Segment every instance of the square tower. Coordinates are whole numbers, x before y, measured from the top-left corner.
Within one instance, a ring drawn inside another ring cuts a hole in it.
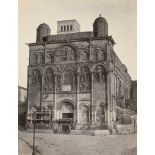
[[[79,32],[80,30],[80,24],[74,19],[72,20],[68,20],[58,21],[57,24],[57,32],[58,34],[71,33]]]

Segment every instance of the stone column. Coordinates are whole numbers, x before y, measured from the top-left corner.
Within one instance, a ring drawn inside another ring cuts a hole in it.
[[[54,102],[54,111],[53,112],[54,116],[54,120],[58,119],[57,118],[57,117],[56,108],[57,110],[56,103],[56,95],[57,91],[56,93],[57,81],[57,75],[53,76],[55,77],[54,82],[54,93],[52,94],[54,94],[53,98]]]
[[[116,96],[117,92],[116,94],[117,90],[117,78],[115,73],[114,75],[114,90],[113,103],[113,119],[115,123],[116,121],[116,100],[117,98]]]
[[[91,99],[91,103],[90,108],[91,106],[90,110],[91,116],[90,114],[91,118],[90,116],[91,120],[92,125],[94,122],[94,113],[93,109],[94,111],[93,107],[93,103],[94,105],[93,100],[93,72],[91,72],[91,96],[90,101]]]
[[[40,82],[40,112],[42,109],[42,96],[43,88],[43,84],[44,76],[42,74],[41,76],[40,79],[41,77]]]
[[[108,118],[107,122],[110,129],[113,130],[114,116],[115,111],[114,108],[115,103],[114,98],[114,92],[115,94],[114,89],[115,85],[114,84],[114,79],[113,70],[113,66],[109,64],[109,70],[107,76],[107,89],[108,105],[108,116],[107,120]]]
[[[78,124],[79,122],[79,93],[80,91],[79,86],[80,80],[79,73],[77,73],[77,81],[76,86],[77,84],[77,88],[76,92],[77,90],[76,103],[76,110],[77,112],[76,113],[76,118],[77,116],[76,120]]]
[[[107,74],[107,123],[110,124],[111,122],[111,118],[112,108],[111,104],[112,106],[111,92],[111,72],[110,70]]]
[[[26,106],[27,110],[26,119],[28,119],[30,117],[31,118],[30,114],[31,116],[31,110],[30,112],[31,108],[30,110],[29,96],[29,87],[31,79],[31,76],[28,70],[27,84],[27,108]]]

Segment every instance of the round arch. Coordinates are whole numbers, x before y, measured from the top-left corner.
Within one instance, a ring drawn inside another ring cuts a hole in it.
[[[91,71],[95,71],[95,68],[98,66],[102,66],[105,70],[107,74],[108,70],[106,65],[102,63],[97,63],[99,64],[95,64],[94,67],[93,65]]]
[[[50,66],[46,66],[43,70],[42,73],[44,77],[45,74],[47,69],[51,69],[53,72],[54,75],[56,73],[56,69],[54,67]]]
[[[76,46],[74,44],[70,43],[66,43],[56,48],[56,50],[54,52],[54,57],[55,57],[57,52],[61,50],[61,49],[65,47],[69,47],[73,50],[75,58],[75,61],[79,60],[78,59],[78,51],[77,53],[78,50]]]
[[[74,105],[72,101],[68,100],[63,100],[60,104],[58,108],[59,110],[59,118],[62,119],[60,118],[65,119],[74,119]]]
[[[91,73],[92,68],[91,70],[91,66],[84,64],[80,66],[79,66],[77,71],[80,73],[82,68],[85,67],[89,68],[89,69]]]
[[[29,75],[33,75],[33,71],[36,70],[38,70],[41,77],[43,74],[43,72],[41,68],[39,67],[34,67],[30,69],[29,70]]]
[[[73,101],[71,100],[66,99],[62,100],[59,104],[58,103],[57,110],[61,110],[63,104],[68,103],[70,103],[74,110],[75,108],[75,106]]]

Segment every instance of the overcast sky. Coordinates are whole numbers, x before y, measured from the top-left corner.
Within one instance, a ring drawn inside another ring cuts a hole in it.
[[[25,43],[36,42],[36,29],[40,23],[46,23],[50,26],[51,30],[51,34],[56,34],[57,21],[61,20],[76,19],[80,23],[81,27],[81,31],[92,31],[93,29],[92,25],[94,21],[100,14],[107,19],[108,24],[109,28],[109,35],[112,35],[114,40],[117,44],[114,46],[114,50],[121,60],[123,64],[127,66],[129,74],[130,74],[132,79],[135,80],[137,79],[137,72],[136,68],[137,64],[136,59],[137,61],[136,44],[137,46],[136,37],[136,0],[19,0],[19,85],[27,87],[27,76],[28,56],[28,47]]]

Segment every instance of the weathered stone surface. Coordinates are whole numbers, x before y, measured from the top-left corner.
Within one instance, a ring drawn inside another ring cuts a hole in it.
[[[111,36],[108,36],[107,27],[108,24],[105,21],[106,25],[98,25],[94,28],[100,28],[96,31],[102,35],[94,36],[94,32],[82,32],[61,34],[51,35],[47,36],[43,43],[38,42],[29,44],[30,52],[30,60],[28,70],[28,116],[30,116],[31,110],[34,106],[41,107],[47,107],[48,103],[52,105],[51,112],[53,115],[54,119],[59,119],[63,118],[63,113],[69,113],[66,111],[61,112],[61,107],[67,103],[73,108],[73,119],[75,124],[80,122],[84,124],[91,124],[96,123],[97,128],[101,128],[105,124],[110,124],[115,121],[116,125],[123,116],[124,118],[124,109],[132,110],[130,101],[131,95],[130,96],[131,91],[136,89],[131,89],[132,81],[125,65],[120,60],[113,49],[114,41]],[[116,110],[116,106],[119,107],[119,114]],[[129,117],[134,114],[129,113]],[[46,25],[45,29],[49,29]],[[104,33],[99,31],[104,30]],[[122,117],[120,118],[119,117],[121,113]]]

